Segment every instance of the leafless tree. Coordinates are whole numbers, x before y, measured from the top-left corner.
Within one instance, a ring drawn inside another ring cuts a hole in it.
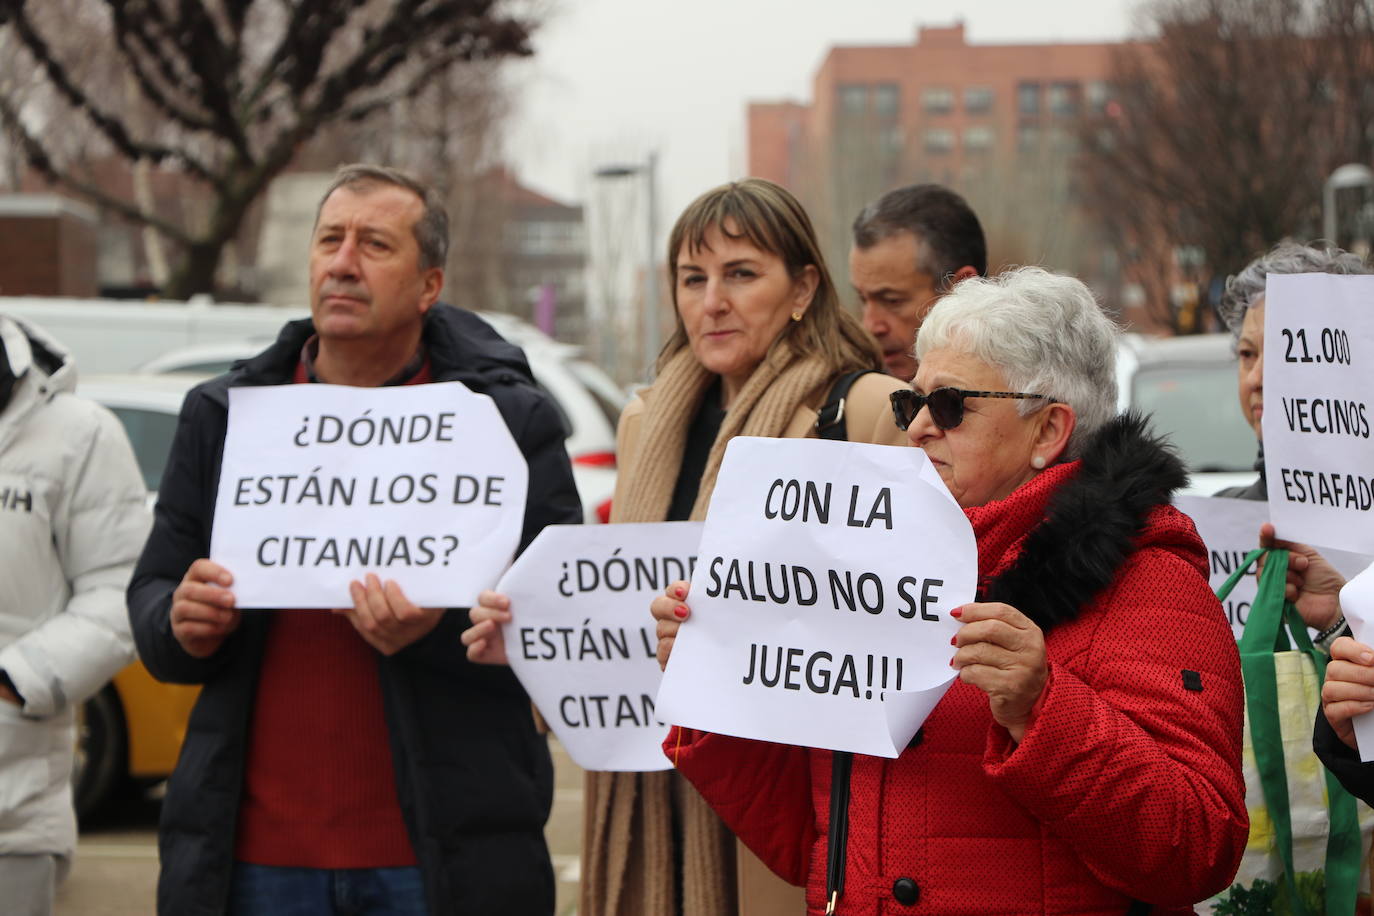
[[[432,86],[459,65],[529,54],[530,19],[521,14],[520,0],[81,0],[65,0],[113,41],[110,55],[92,55],[89,42],[71,41],[72,31],[45,3],[0,0],[0,43],[23,50],[12,57],[44,77],[42,102],[0,92],[0,121],[31,167],[49,180],[123,218],[153,228],[175,247],[177,258],[164,292],[173,299],[213,289],[217,266],[259,196],[311,139],[333,124],[362,124],[374,116],[415,110]],[[177,170],[206,190],[208,204],[199,219],[171,220],[134,196],[120,196],[85,172],[72,141],[87,135],[130,163]],[[119,78],[90,65],[97,60],[109,61]]]
[[[1174,266],[1160,251],[1200,250],[1205,258],[1200,281],[1236,272],[1258,252],[1287,236],[1312,237],[1319,231],[1322,183],[1333,167],[1347,161],[1370,161],[1374,130],[1374,0],[1154,0],[1141,9],[1154,40],[1124,44],[1114,57],[1113,99],[1100,114],[1083,122],[1080,194],[1142,282],[1165,285]],[[1167,296],[1150,294],[1158,318],[1184,331],[1201,323],[1170,308]]]

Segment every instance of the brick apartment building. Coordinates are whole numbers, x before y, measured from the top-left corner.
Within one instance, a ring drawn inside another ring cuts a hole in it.
[[[1112,304],[1130,304],[1131,290],[1123,290],[1116,253],[1099,244],[1075,200],[1072,176],[1080,119],[1112,104],[1108,80],[1115,43],[1071,44],[969,44],[962,23],[944,27],[921,26],[912,45],[833,47],[814,76],[812,102],[752,103],[747,114],[749,172],[792,188],[803,198],[816,220],[837,278],[842,283],[851,221],[863,205],[890,188],[930,180],[954,187],[967,197],[978,212],[989,237],[990,267],[1028,262],[1071,271],[1090,281]]]

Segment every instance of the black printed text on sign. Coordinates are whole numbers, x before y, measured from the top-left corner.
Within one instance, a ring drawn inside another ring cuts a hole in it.
[[[505,570],[520,538],[526,498],[528,467],[492,400],[455,382],[370,389],[317,384],[231,388],[229,418],[212,535],[211,558],[231,571],[239,607],[333,608],[352,605],[347,583],[370,572],[398,583],[411,601],[422,606],[467,606]]]

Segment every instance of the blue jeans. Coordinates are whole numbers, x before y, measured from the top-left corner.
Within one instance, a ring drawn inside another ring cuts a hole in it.
[[[231,880],[228,916],[427,916],[423,882],[419,867],[398,867],[367,869],[324,869],[266,866],[235,862]]]

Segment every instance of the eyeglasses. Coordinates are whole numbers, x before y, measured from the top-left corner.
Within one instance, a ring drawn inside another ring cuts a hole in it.
[[[922,394],[910,389],[900,389],[889,393],[895,423],[903,430],[907,429],[922,409],[929,406],[932,421],[942,430],[950,430],[959,426],[964,418],[964,399],[971,398],[1043,399],[1056,404],[1055,399],[1043,394],[969,390],[950,387],[940,387],[927,394]]]

